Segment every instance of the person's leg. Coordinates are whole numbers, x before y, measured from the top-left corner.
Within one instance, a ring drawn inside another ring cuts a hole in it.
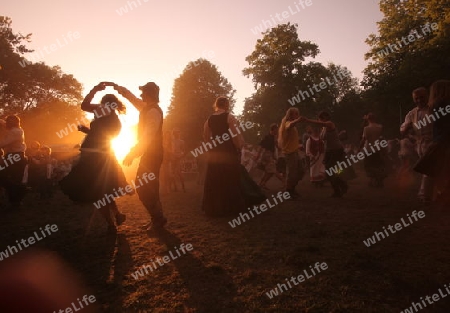
[[[331,170],[332,175],[331,176],[327,174],[327,178],[330,183],[333,189],[333,194],[330,196],[335,197],[342,197],[343,193],[342,187],[345,186],[342,182],[343,182],[338,175],[339,174],[333,173]],[[324,164],[326,169],[330,169],[336,165],[337,161],[341,160],[340,159],[339,154],[338,156],[339,151],[331,150],[326,152],[324,159]]]
[[[278,174],[277,173],[276,170],[276,166],[275,161],[273,158],[273,154],[270,155],[270,161],[269,159],[268,163],[265,168],[266,175],[266,179],[264,182],[264,188],[266,184],[274,175]]]
[[[288,154],[285,156],[286,160],[287,176],[286,191],[287,191],[291,194],[291,198],[295,198],[298,194],[295,190],[297,184],[299,180],[298,178],[299,166],[299,158],[297,152],[293,152],[295,153]]]
[[[173,161],[170,161],[169,166],[169,182],[170,190],[173,191],[178,191],[175,175],[174,169],[174,165]]]
[[[181,160],[179,159],[177,159],[176,163],[175,172],[175,176],[179,179],[183,192],[186,192],[185,187],[184,180],[182,172]]]
[[[348,185],[347,181],[343,179],[344,178],[338,176],[337,178],[338,180],[340,191],[342,195],[346,193],[347,193],[348,189]]]
[[[431,201],[432,197],[433,189],[433,181],[431,177],[424,175],[422,175],[421,184],[419,189],[418,196],[419,200],[426,202]],[[426,140],[422,140],[418,142],[417,151],[418,154],[421,159],[425,153],[432,142]]]
[[[334,175],[328,177],[328,179],[333,189],[333,192],[332,197],[341,197],[342,195],[341,188],[341,184],[336,174],[332,174]]]
[[[283,189],[287,188],[286,187],[286,183],[285,179],[281,173],[277,172],[274,175],[279,179],[283,186]]]
[[[272,174],[265,172],[264,173],[259,184],[260,187],[262,188],[266,188],[266,186],[265,186],[269,179],[271,178]]]
[[[113,220],[111,216],[111,211],[110,206],[112,205],[108,203],[100,208],[99,209],[102,216],[104,218],[108,225],[108,232],[110,233],[114,233],[117,231]]]
[[[9,201],[12,207],[19,207],[25,195],[26,188],[22,182],[23,177],[25,169],[27,162],[22,155],[21,160],[17,162],[11,164],[4,169],[6,178],[6,184],[5,189],[7,193]]]
[[[182,185],[179,173],[180,169],[180,163],[178,159],[174,157],[172,161],[172,168],[174,185],[175,187],[175,191],[178,191],[177,182],[180,181],[181,185]],[[180,187],[183,188],[183,186]]]
[[[148,177],[153,174],[156,177],[153,179],[147,178],[147,182],[144,182],[137,190],[138,195],[141,201],[147,210],[151,218],[152,223],[152,227],[161,227],[165,225],[167,221],[163,214],[162,207],[160,200],[159,193],[159,179],[161,162],[157,160],[147,160],[141,157],[141,161],[137,173],[137,177],[136,181],[142,180],[145,174]]]
[[[110,205],[110,209],[113,214],[114,214],[116,222],[117,225],[121,225],[126,219],[126,215],[120,212],[118,208],[117,204],[114,200]]]
[[[287,181],[286,166],[286,162],[285,157],[282,157],[278,159],[279,165],[279,170],[280,176],[284,179],[282,180],[283,184],[283,189],[286,189],[287,187]]]

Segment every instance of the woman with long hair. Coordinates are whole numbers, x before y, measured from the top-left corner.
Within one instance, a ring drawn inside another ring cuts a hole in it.
[[[74,166],[69,174],[60,181],[60,185],[63,192],[74,201],[80,203],[94,203],[101,213],[108,225],[108,233],[116,233],[116,227],[110,213],[115,215],[115,221],[118,226],[125,221],[126,216],[119,212],[113,196],[118,194],[119,188],[124,188],[128,185],[121,167],[117,161],[111,146],[111,140],[115,138],[120,132],[121,128],[121,123],[115,111],[125,114],[126,108],[113,94],[107,94],[101,99],[100,104],[96,104],[90,103],[97,92],[104,90],[108,83],[100,83],[92,89],[83,101],[81,106],[82,110],[89,112],[94,113],[94,120],[90,123],[90,127],[79,126],[79,130],[87,134],[80,148],[81,154],[78,163]]]
[[[230,106],[229,101],[226,97],[218,97],[214,104],[215,111],[204,124],[204,142],[212,146],[207,153],[207,166],[204,187],[204,192],[202,205],[202,209],[206,215],[217,217],[224,216],[242,211],[245,207],[245,200],[243,192],[240,185],[240,151],[244,144],[244,139],[236,127],[238,122],[234,116],[229,113]],[[227,134],[229,140],[218,142],[213,141],[216,137],[224,138],[223,134]],[[235,136],[230,136],[231,131]]]
[[[281,149],[281,151],[285,158],[286,162],[286,190],[290,195],[290,199],[294,200],[300,196],[296,191],[296,187],[301,178],[300,173],[300,160],[298,152],[300,147],[298,129],[297,131],[296,125],[300,120],[299,109],[292,107],[287,110],[285,117],[282,120],[279,128],[278,137],[278,144]]]

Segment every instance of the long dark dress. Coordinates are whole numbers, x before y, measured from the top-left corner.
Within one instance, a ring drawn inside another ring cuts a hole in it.
[[[216,217],[230,215],[242,212],[245,208],[244,196],[240,184],[240,162],[239,155],[235,146],[231,138],[221,144],[216,141],[217,145],[208,151],[207,156],[207,166],[204,187],[204,191],[202,209],[206,215]],[[228,113],[223,113],[218,115],[211,115],[208,120],[208,124],[214,139],[218,135],[221,139],[223,134],[228,133],[229,126],[227,121],[228,117]]]
[[[116,196],[116,194],[121,195],[118,190],[119,187],[126,187],[127,183],[122,169],[118,163],[112,150],[110,141],[119,134],[121,128],[121,124],[118,116],[114,113],[96,119],[90,123],[90,128],[84,141],[81,146],[81,154],[78,163],[74,166],[69,174],[60,181],[60,186],[62,190],[71,200],[81,203],[92,203],[101,199],[110,194]]]

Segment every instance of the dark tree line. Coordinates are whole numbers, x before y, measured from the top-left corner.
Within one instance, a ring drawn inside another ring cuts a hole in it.
[[[400,122],[412,107],[411,91],[420,86],[428,87],[436,79],[450,79],[450,2],[441,0],[380,0],[380,9],[385,16],[378,23],[379,33],[369,35],[365,42],[370,46],[365,56],[369,62],[364,72],[364,79],[359,83],[344,65],[330,64],[324,65],[314,60],[320,52],[318,45],[310,41],[301,41],[297,24],[281,24],[262,33],[262,38],[257,40],[254,51],[245,58],[249,65],[243,69],[243,74],[252,79],[256,91],[245,100],[243,112],[239,119],[255,123],[254,127],[245,133],[246,141],[257,143],[272,122],[279,123],[288,108],[293,105],[299,108],[302,115],[313,117],[321,110],[329,110],[340,129],[347,129],[352,140],[356,141],[361,127],[361,116],[368,111],[376,113],[385,128],[387,138],[397,137]],[[41,62],[23,66],[19,64],[31,51],[25,46],[32,36],[13,33],[10,18],[0,16],[0,116],[16,112],[23,120],[27,131],[38,139],[57,142],[56,132],[82,116],[78,105],[82,98],[81,94],[82,86],[73,76],[63,73],[59,67],[50,67]],[[214,64],[202,58],[189,63],[174,83],[172,97],[165,123],[165,131],[179,128],[189,150],[201,144],[204,120],[213,112],[212,106],[217,96],[228,96],[235,105],[234,88]],[[394,44],[432,23],[438,28],[407,44],[388,50]],[[74,141],[72,137],[68,136],[65,140]]]
[[[77,142],[83,137],[75,131],[61,139],[55,133],[66,127],[68,123],[74,123],[76,119],[81,120],[82,112],[78,105],[82,99],[81,93],[82,85],[71,75],[65,74],[58,66],[50,67],[41,62],[37,63],[25,62],[27,54],[34,51],[27,48],[25,44],[31,41],[31,34],[23,35],[19,33],[14,33],[11,27],[12,19],[0,15],[0,117],[4,117],[10,114],[16,114],[21,118],[27,141],[37,140],[49,144],[60,144],[68,142]]]

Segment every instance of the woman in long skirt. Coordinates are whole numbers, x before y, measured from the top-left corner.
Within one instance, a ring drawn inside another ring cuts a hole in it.
[[[92,104],[91,102],[96,92],[103,90],[108,85],[105,83],[100,83],[91,90],[82,103],[82,110],[89,112],[94,113],[95,117],[91,123],[89,128],[84,126],[79,126],[79,130],[87,134],[80,148],[81,154],[78,163],[74,166],[69,174],[60,181],[60,185],[63,192],[73,201],[79,203],[93,203],[100,211],[108,225],[108,233],[116,233],[116,227],[110,213],[114,213],[116,224],[119,225],[125,221],[125,215],[120,213],[114,200],[114,198],[120,195],[119,188],[123,188],[127,187],[127,183],[121,167],[118,163],[111,147],[111,140],[115,138],[120,132],[121,128],[121,123],[115,111],[125,112],[125,106],[112,94],[108,94],[103,97],[100,104]]]
[[[209,117],[204,126],[204,141],[206,145],[211,147],[207,154],[207,165],[202,206],[202,209],[206,215],[218,217],[240,212],[245,208],[245,199],[240,184],[240,155],[239,150],[243,148],[244,142],[242,137],[236,128],[237,122],[234,116],[229,113],[229,100],[224,97],[218,97],[215,103],[215,112]],[[212,140],[218,136],[222,139],[224,134],[228,134],[229,139],[220,143]],[[234,136],[229,136],[231,131]]]

